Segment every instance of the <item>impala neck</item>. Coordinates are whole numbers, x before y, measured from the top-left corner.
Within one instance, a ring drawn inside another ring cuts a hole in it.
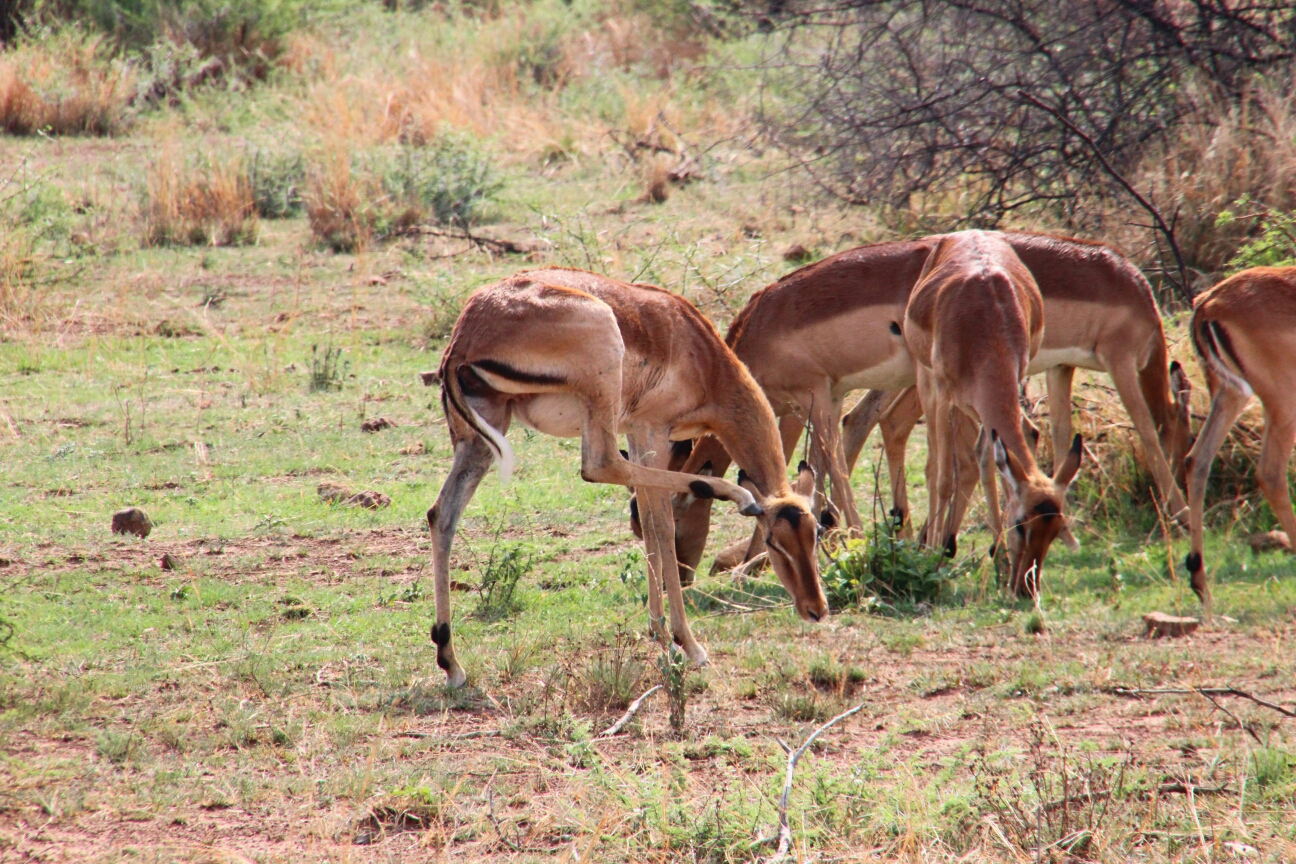
[[[726,393],[720,401],[723,407],[713,425],[715,434],[735,462],[765,496],[781,496],[791,493],[786,471],[786,463],[776,420],[767,400],[745,367],[738,366],[725,387]]]

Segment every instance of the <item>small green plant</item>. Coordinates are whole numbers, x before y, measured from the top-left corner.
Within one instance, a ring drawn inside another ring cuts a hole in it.
[[[126,761],[131,755],[134,744],[134,737],[133,732],[125,734],[115,732],[111,730],[104,730],[97,733],[96,738],[96,750],[98,754],[115,764],[120,764]]]
[[[644,664],[632,657],[631,650],[632,645],[625,633],[618,633],[614,645],[610,648],[597,654],[588,664],[584,672],[585,700],[590,711],[623,710],[639,694],[640,684],[645,671]]]
[[[684,652],[672,645],[664,649],[657,663],[669,704],[669,723],[676,736],[682,736],[685,724],[688,693],[688,683],[689,661]]]
[[[1280,787],[1292,778],[1293,756],[1280,748],[1264,747],[1253,750],[1250,769],[1255,782],[1261,788]]]
[[[785,693],[776,699],[772,707],[776,715],[785,720],[793,722],[809,722],[824,719],[829,715],[826,704],[821,701],[817,694],[806,695]]]
[[[535,663],[536,650],[533,644],[515,638],[507,647],[501,657],[495,662],[501,681],[506,684],[517,680],[531,668]]]
[[[1028,635],[1043,635],[1047,630],[1047,624],[1044,616],[1040,610],[1036,609],[1027,616],[1023,624],[1024,632]]]
[[[503,549],[497,544],[492,550],[485,569],[479,589],[479,601],[473,614],[478,619],[490,622],[511,617],[522,609],[523,605],[517,595],[518,584],[534,567],[533,557],[524,553],[519,545],[511,545]]]
[[[341,360],[342,349],[326,345],[321,355],[316,344],[312,346],[309,375],[309,392],[322,392],[342,389],[344,379],[349,369],[349,363]]]

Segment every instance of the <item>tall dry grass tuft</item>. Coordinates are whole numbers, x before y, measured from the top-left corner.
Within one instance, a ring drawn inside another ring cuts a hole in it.
[[[221,246],[250,244],[256,242],[259,226],[252,185],[241,158],[237,157],[221,160],[213,156],[196,165],[187,165],[176,153],[174,146],[167,145],[152,165],[148,174],[143,212],[145,225],[144,238],[145,245],[204,245]]]
[[[108,56],[102,37],[89,36],[74,28],[67,28],[59,32],[45,32],[21,39],[17,44],[0,52],[0,130],[15,135],[29,135],[44,131],[58,135],[111,135],[123,129],[128,123],[127,108],[133,89],[133,76],[128,66]]]
[[[1176,238],[1190,266],[1199,272],[1203,286],[1214,283],[1243,243],[1260,230],[1258,215],[1270,210],[1290,210],[1296,203],[1296,105],[1290,95],[1293,81],[1257,80],[1241,102],[1230,103],[1199,87],[1186,95],[1196,106],[1172,147],[1152,155],[1142,172],[1141,188],[1150,190],[1159,208],[1168,217],[1177,213]],[[1234,210],[1242,199],[1247,212],[1237,212],[1237,219],[1220,221],[1220,213]]]
[[[372,238],[373,222],[370,202],[374,191],[353,174],[351,154],[345,148],[333,147],[309,169],[307,182],[306,209],[312,232],[319,242],[335,251],[344,252],[362,251]]]

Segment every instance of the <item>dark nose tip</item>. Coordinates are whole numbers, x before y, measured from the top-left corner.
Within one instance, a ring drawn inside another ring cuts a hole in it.
[[[807,614],[811,621],[818,623],[822,617],[820,613],[813,610],[807,610]]]

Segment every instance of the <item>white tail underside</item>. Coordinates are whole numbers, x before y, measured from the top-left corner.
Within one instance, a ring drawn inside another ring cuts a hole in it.
[[[497,468],[501,485],[507,485],[511,478],[515,465],[515,454],[506,437],[488,423],[472,406],[468,405],[479,429],[487,435],[497,454]]]

